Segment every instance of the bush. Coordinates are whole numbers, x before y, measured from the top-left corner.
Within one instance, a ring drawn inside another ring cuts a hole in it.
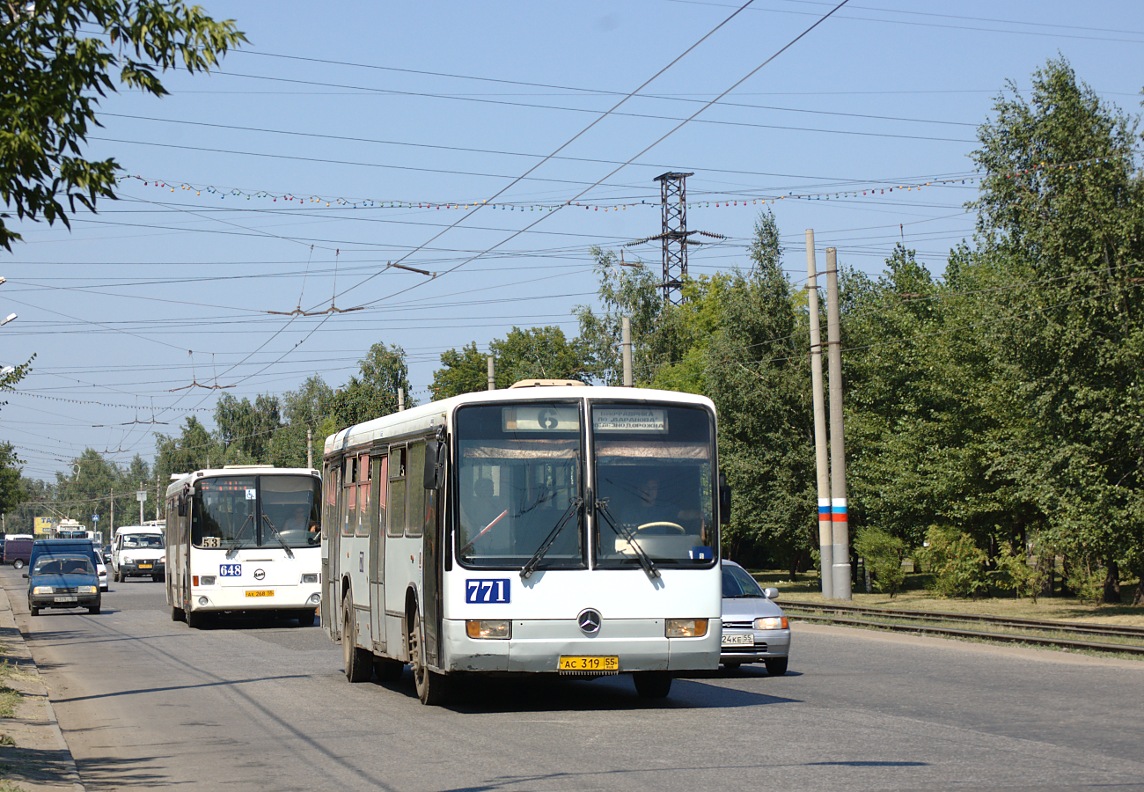
[[[1036,559],[1034,564],[1030,564],[1024,552],[1016,552],[1006,543],[1002,543],[999,548],[999,554],[996,559],[997,567],[1003,574],[998,583],[1000,587],[1013,591],[1017,597],[1029,597],[1035,603],[1039,594],[1043,591],[1048,580],[1051,557],[1047,559],[1042,558]]]
[[[867,571],[871,576],[874,590],[881,593],[888,593],[892,598],[894,594],[901,590],[905,580],[905,573],[902,567],[902,559],[905,549],[904,541],[878,528],[866,527],[857,532],[854,542],[855,551],[863,560]]]
[[[925,546],[919,551],[918,556],[924,567],[934,575],[930,589],[937,595],[947,597],[969,597],[984,591],[988,588],[985,566],[987,559],[986,553],[977,547],[972,537],[955,529],[932,526],[927,530]]]

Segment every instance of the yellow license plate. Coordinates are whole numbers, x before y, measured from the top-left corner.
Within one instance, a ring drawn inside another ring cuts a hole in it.
[[[150,569],[152,568],[152,564],[148,563],[140,563],[137,568],[144,569]]]
[[[248,590],[244,593],[246,597],[271,597],[275,594],[273,590]]]
[[[559,656],[558,671],[570,673],[613,673],[619,671],[619,656]]]

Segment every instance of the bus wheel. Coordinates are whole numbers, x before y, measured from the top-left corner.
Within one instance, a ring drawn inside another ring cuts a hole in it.
[[[356,647],[356,622],[353,616],[352,598],[347,595],[343,600],[342,641],[344,666],[345,674],[349,682],[354,683],[365,682],[369,680],[372,672],[371,661],[371,653]]]
[[[417,695],[421,702],[426,705],[439,705],[445,702],[448,696],[448,686],[449,680],[443,675],[433,672],[428,668],[425,654],[421,621],[415,611],[410,617],[412,628],[409,638],[410,652],[410,658]]]
[[[189,628],[199,629],[203,628],[206,618],[204,614],[200,612],[194,612],[190,610],[185,610],[185,620]]]
[[[185,611],[181,608],[172,605],[171,612],[171,620],[176,622],[181,621],[185,621]]]
[[[632,675],[637,693],[641,698],[663,698],[667,696],[670,690],[673,678],[669,672],[651,671],[647,672],[636,672]]]

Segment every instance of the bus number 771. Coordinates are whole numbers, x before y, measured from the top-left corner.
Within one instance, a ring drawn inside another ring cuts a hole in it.
[[[510,603],[510,579],[466,579],[466,603]]]

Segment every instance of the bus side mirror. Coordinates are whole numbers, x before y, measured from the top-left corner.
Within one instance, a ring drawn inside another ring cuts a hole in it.
[[[177,514],[181,517],[185,517],[187,512],[187,508],[186,499],[184,495],[180,494],[177,498]]]
[[[438,437],[426,443],[423,482],[424,490],[435,490],[441,487],[446,447],[443,435],[439,433]]]
[[[719,500],[720,524],[727,524],[730,522],[731,510],[731,490],[726,480],[725,474],[719,473]]]

